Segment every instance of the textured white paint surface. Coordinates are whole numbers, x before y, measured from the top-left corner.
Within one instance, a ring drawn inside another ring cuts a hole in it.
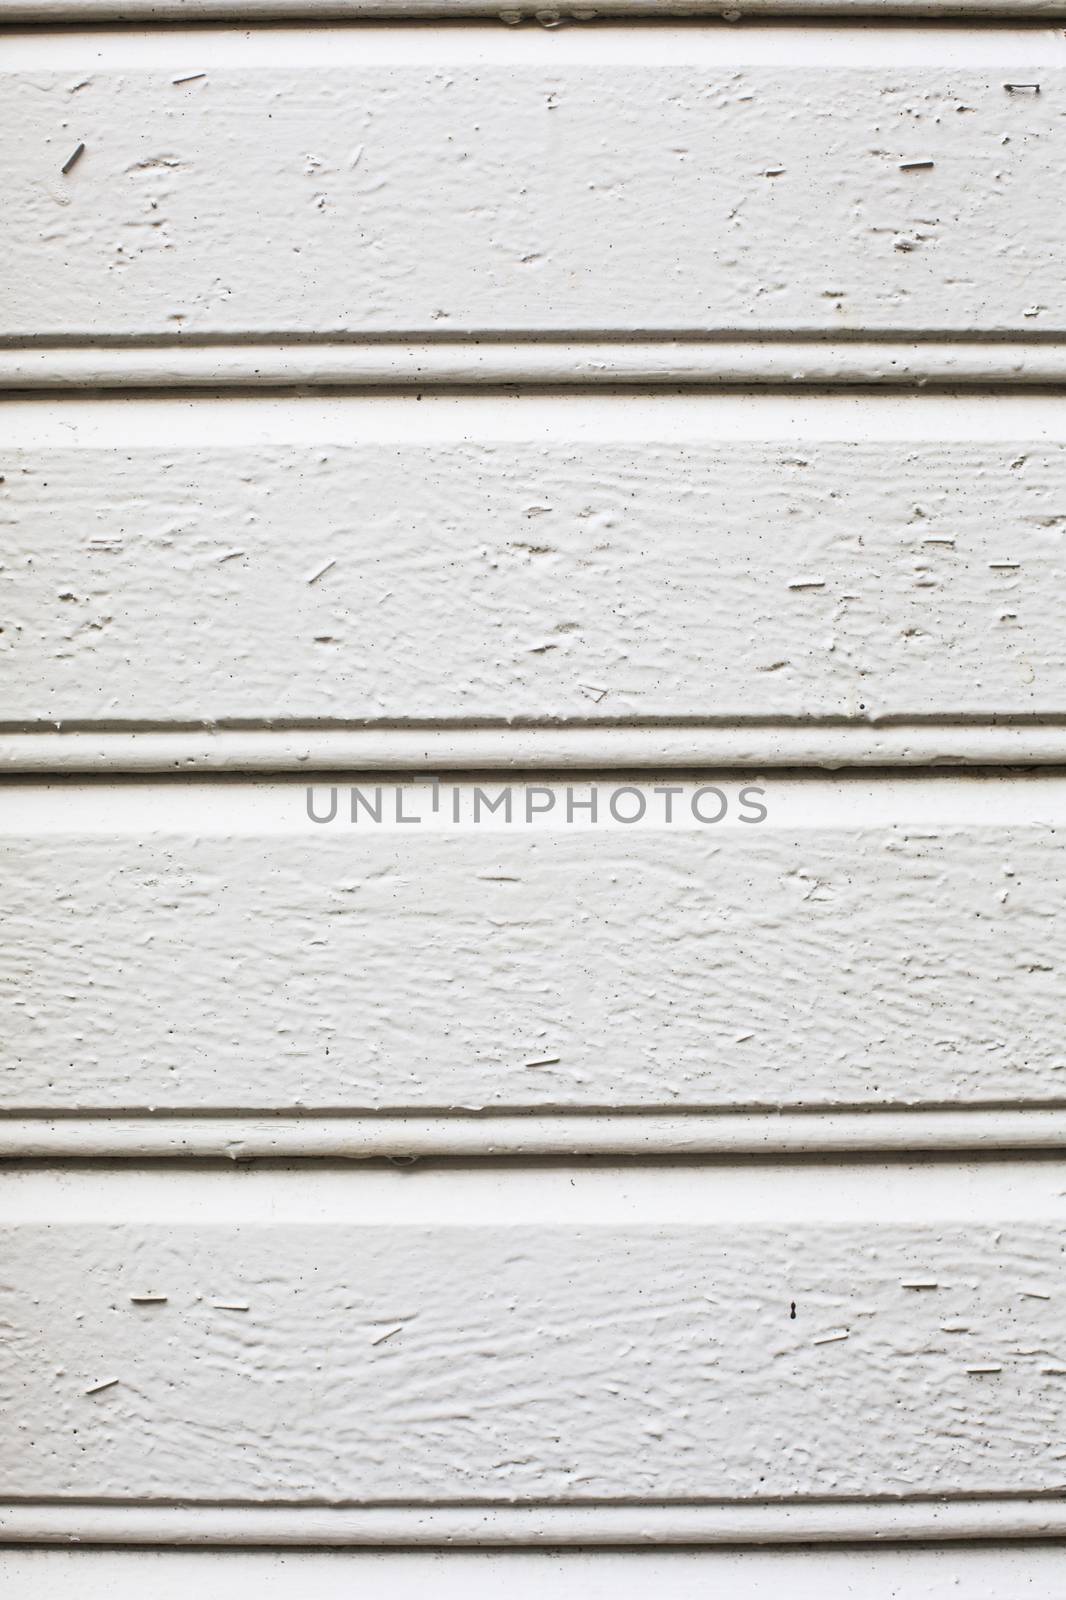
[[[974,402],[958,420],[943,403],[834,405],[825,396],[761,409],[730,397],[664,397],[658,403],[621,396],[515,401],[351,400],[304,415],[299,401],[269,411],[250,403],[148,406],[127,431],[130,408],[13,409],[0,489],[0,553],[6,576],[4,719],[12,724],[145,722],[163,727],[219,720],[378,721],[524,718],[547,720],[898,718],[1063,714],[1066,688],[1058,598],[1066,583],[1066,431],[1061,400],[1035,401],[998,422],[995,404]]]
[[[9,1111],[460,1111],[939,1106],[1060,1106],[1063,1098],[1063,780],[772,780],[760,785],[767,821],[745,825],[736,803],[743,784],[723,777],[727,821],[700,827],[677,799],[679,823],[666,827],[656,779],[623,801],[628,815],[643,798],[647,819],[636,826],[566,826],[566,785],[534,791],[536,804],[555,807],[540,825],[470,822],[474,785],[447,786],[435,815],[430,788],[409,790],[403,815],[424,817],[419,825],[349,823],[349,790],[338,785],[338,820],[325,826],[308,821],[304,784],[8,791],[5,849],[7,943],[1,966],[12,1018],[2,1101]],[[395,790],[382,789],[382,816],[395,818]],[[316,786],[316,812],[325,814],[330,786]],[[449,821],[455,794],[468,821]]]
[[[1066,510],[1062,397],[612,395],[609,384],[1049,384],[1064,374],[1062,30],[1015,27],[510,28],[492,25],[11,33],[5,40],[1,170],[10,244],[0,383],[50,394],[0,411],[3,765],[27,771],[385,764],[411,770],[536,765],[557,810],[536,825],[313,826],[298,782],[8,785],[2,792],[5,1054],[0,1064],[0,1154],[105,1159],[0,1172],[0,1539],[91,1547],[10,1554],[8,1582],[36,1595],[212,1592],[322,1600],[357,1592],[775,1596],[1050,1595],[1066,1518],[1064,1279],[1063,913],[1063,778],[764,778],[772,761],[1062,761],[1064,671],[1057,612]],[[603,762],[624,781],[729,755],[768,793],[766,825],[559,827],[560,771]],[[955,1550],[557,1555],[309,1554],[286,1546],[733,1544],[960,1540]],[[363,397],[71,400],[71,387],[366,385]],[[113,0],[0,0],[0,18],[104,17]],[[387,393],[417,384],[540,385],[518,397]],[[153,1165],[174,1156],[321,1156],[297,1166]],[[126,15],[206,16],[215,0],[130,1]],[[94,1550],[120,1543],[215,1545],[211,1555]],[[275,8],[281,0],[232,0],[230,21]]]
[[[592,1171],[578,1167],[523,1173],[334,1171],[265,1173],[29,1174],[6,1185],[4,1317],[11,1329],[0,1387],[9,1428],[24,1448],[3,1465],[4,1494],[48,1500],[236,1502],[320,1507],[382,1503],[673,1501],[1063,1493],[1063,1164],[1056,1163],[888,1173],[838,1167],[831,1185],[817,1169]]]
[[[9,214],[9,281],[0,331],[15,338],[392,335],[810,331],[1063,333],[1066,321],[1060,261],[1066,222],[1052,203],[1066,144],[1059,90],[1066,54],[1061,31],[817,29],[511,32],[496,25],[444,33],[432,28],[212,33],[26,35],[11,42],[2,116],[14,157],[0,170]],[[1040,82],[1041,94],[1007,90],[1012,81]]]

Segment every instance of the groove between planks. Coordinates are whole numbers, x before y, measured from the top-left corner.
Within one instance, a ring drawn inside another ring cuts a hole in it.
[[[0,389],[14,393],[79,391],[351,388],[629,386],[785,387],[882,385],[897,388],[1042,388],[1066,383],[1066,341],[939,339],[780,339],[668,340],[638,337],[623,340],[480,340],[414,343],[378,341],[176,344],[144,343],[118,347],[29,343],[0,349]]]
[[[0,774],[49,775],[220,773],[499,771],[736,767],[811,768],[1066,765],[1066,727],[1054,718],[991,718],[902,722],[880,725],[864,721],[766,721],[755,726],[686,723],[601,725],[580,723],[456,728],[443,723],[415,728],[382,725],[350,728],[146,729],[130,731],[23,731],[0,734]]]
[[[531,1112],[488,1116],[404,1114],[386,1115],[253,1113],[204,1115],[13,1115],[0,1118],[0,1159],[163,1159],[170,1158],[252,1160],[268,1158],[388,1159],[522,1157],[585,1155],[658,1158],[690,1155],[735,1157],[780,1155],[1049,1150],[1066,1148],[1066,1109],[1040,1108],[945,1110],[774,1111],[661,1114],[625,1110],[603,1115]]]
[[[930,1500],[802,1501],[767,1504],[626,1504],[518,1506],[466,1505],[409,1505],[353,1508],[270,1506],[263,1507],[25,1502],[0,1505],[0,1543],[229,1546],[248,1545],[327,1547],[399,1545],[557,1546],[824,1543],[887,1541],[1060,1538],[1066,1535],[1066,1499],[1003,1497]]]
[[[725,0],[683,0],[683,4],[659,0],[597,0],[596,6],[507,4],[505,0],[8,0],[0,6],[0,23],[44,23],[110,21],[194,23],[204,21],[279,20],[455,21],[492,18],[514,27],[522,23],[549,28],[612,18],[642,22],[678,23],[687,19],[733,23],[749,18],[784,16],[874,20],[897,16],[909,19],[1003,20],[1016,24],[1030,18],[1041,21],[1066,16],[1063,0],[742,0],[743,10],[730,11]]]

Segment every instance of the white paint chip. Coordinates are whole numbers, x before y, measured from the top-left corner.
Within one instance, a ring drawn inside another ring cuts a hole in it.
[[[314,570],[307,574],[304,581],[308,584],[314,584],[336,565],[336,558],[331,558]]]
[[[399,1324],[381,1334],[377,1337],[371,1340],[371,1346],[374,1347],[380,1346],[392,1338],[397,1334],[403,1331],[403,1325]]]

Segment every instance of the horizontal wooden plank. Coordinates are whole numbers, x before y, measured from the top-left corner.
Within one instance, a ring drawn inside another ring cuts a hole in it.
[[[732,25],[744,19],[791,16],[875,20],[896,16],[912,19],[956,18],[1021,22],[1031,19],[1051,20],[1066,15],[1062,0],[744,0],[743,11],[729,11],[722,0],[598,0],[596,7],[568,4],[517,4],[501,9],[501,0],[0,0],[0,21],[11,24],[81,22],[175,22],[191,25],[206,21],[309,20],[403,22],[431,19],[448,22],[472,18],[489,19],[514,27],[524,24],[549,28],[597,22],[597,32],[609,18],[661,24],[695,18],[703,25],[720,22]]]
[[[1061,1139],[1063,826],[1066,798],[1063,779],[767,779],[742,806],[742,781],[720,780],[727,813],[721,824],[695,822],[690,801],[706,776],[683,785],[669,826],[660,780],[628,781],[616,810],[640,824],[611,820],[612,780],[596,794],[604,827],[568,810],[566,785],[515,786],[511,825],[501,811],[472,820],[477,784],[433,786],[381,787],[379,826],[341,784],[332,823],[309,821],[305,784],[8,788],[3,816],[7,937],[1,972],[11,997],[10,1060],[1,1091],[16,1154],[51,1148],[137,1151],[138,1130],[110,1113],[179,1120],[144,1132],[142,1153],[174,1151],[188,1132],[191,1153],[337,1152],[363,1154],[552,1149],[838,1148],[906,1141],[899,1117],[912,1107],[951,1114],[916,1137],[921,1144],[1054,1143]],[[752,1122],[679,1125],[687,1113],[807,1113],[807,1121],[762,1131]],[[865,1107],[893,1113],[885,1131],[854,1132]],[[650,1129],[603,1121],[626,1110],[664,1119]],[[311,791],[315,816],[330,814],[330,785]],[[859,1113],[819,1132],[816,1111]],[[299,1127],[314,1112],[342,1119],[329,1130]],[[1026,1132],[1016,1118],[1027,1111],[1056,1114]],[[96,1124],[46,1126],[57,1117],[95,1115]],[[701,814],[718,815],[723,801],[704,795]],[[587,781],[568,786],[575,802],[591,797]],[[966,1110],[991,1113],[966,1132]],[[539,1113],[523,1131],[513,1114]],[[219,1118],[185,1129],[181,1117]],[[356,790],[375,806],[374,784]]]
[[[337,732],[340,726],[502,721],[593,724],[682,721],[660,759],[705,758],[690,725],[723,738],[719,759],[771,755],[770,718],[782,723],[783,759],[805,759],[806,722],[846,720],[808,737],[868,743],[875,759],[915,738],[918,759],[972,750],[976,759],[1038,757],[1043,741],[1062,760],[1066,688],[1058,599],[1066,583],[1066,416],[1061,399],[1033,400],[995,435],[996,401],[971,403],[963,423],[929,399],[902,413],[875,399],[841,408],[815,396],[787,411],[709,395],[633,399],[617,396],[513,401],[509,410],[490,397],[420,403],[351,398],[305,419],[300,400],[279,409],[270,443],[259,440],[260,411],[244,402],[149,406],[135,444],[126,429],[130,407],[106,408],[79,441],[86,410],[15,408],[2,461],[0,552],[7,584],[5,731],[50,735],[55,726],[185,732],[214,722]],[[1018,728],[921,729],[931,719],[992,720],[1051,718]],[[593,730],[570,741],[587,762],[603,757]],[[486,759],[467,744],[459,760]]]
[[[951,30],[862,29],[854,37],[819,28],[511,31],[496,27],[231,32],[28,34],[11,39],[2,113],[19,156],[1,169],[9,217],[9,280],[0,332],[8,341],[160,340],[577,335],[886,335],[1066,335],[1061,266],[1064,222],[1041,198],[1054,190],[1066,143],[1060,104],[1066,45],[1060,31],[988,27],[974,40]]]
[[[502,1585],[515,1600],[540,1600],[547,1592],[556,1600],[655,1600],[665,1592],[674,1600],[777,1600],[783,1592],[798,1600],[944,1600],[957,1600],[960,1586],[986,1600],[1019,1600],[1019,1595],[1052,1593],[1060,1569],[1061,1551],[1053,1545],[1021,1544],[975,1547],[789,1550],[486,1551],[257,1551],[9,1549],[0,1556],[0,1567],[16,1591],[43,1600],[140,1600],[147,1591],[157,1600],[184,1600],[197,1589],[232,1600],[351,1600],[388,1593],[392,1600],[424,1600],[427,1590],[440,1600],[496,1600]]]
[[[741,1523],[735,1502],[782,1521],[778,1502],[847,1502],[904,1498],[903,1515],[928,1498],[1062,1495],[1066,1364],[1062,1344],[1064,1166],[1060,1162],[944,1168],[927,1183],[921,1169],[672,1169],[429,1174],[282,1171],[262,1173],[34,1173],[5,1192],[3,1315],[8,1326],[0,1386],[9,1428],[25,1445],[0,1464],[0,1493],[47,1502],[60,1524],[66,1499],[108,1510],[191,1502],[185,1525],[217,1506],[306,1509],[308,1530],[332,1509],[377,1512],[394,1527],[431,1505],[486,1527],[502,1508],[573,1508],[588,1527],[619,1501],[622,1526],[638,1523],[644,1501],[670,1526]],[[971,1529],[983,1507],[961,1508]],[[1053,1522],[1061,1497],[1038,1513]]]

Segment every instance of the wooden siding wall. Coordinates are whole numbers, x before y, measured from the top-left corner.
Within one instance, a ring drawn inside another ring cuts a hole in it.
[[[0,307],[0,896],[0,1259],[0,1563],[17,1593],[56,1597],[207,1592],[288,1600],[359,1594],[674,1596],[1052,1594],[1066,1532],[1066,909],[1066,662],[1060,614],[1066,575],[1066,42],[1058,0],[757,0],[740,14],[702,3],[516,8],[463,0],[0,0],[0,155],[7,275]],[[478,809],[507,788],[514,813]]]

